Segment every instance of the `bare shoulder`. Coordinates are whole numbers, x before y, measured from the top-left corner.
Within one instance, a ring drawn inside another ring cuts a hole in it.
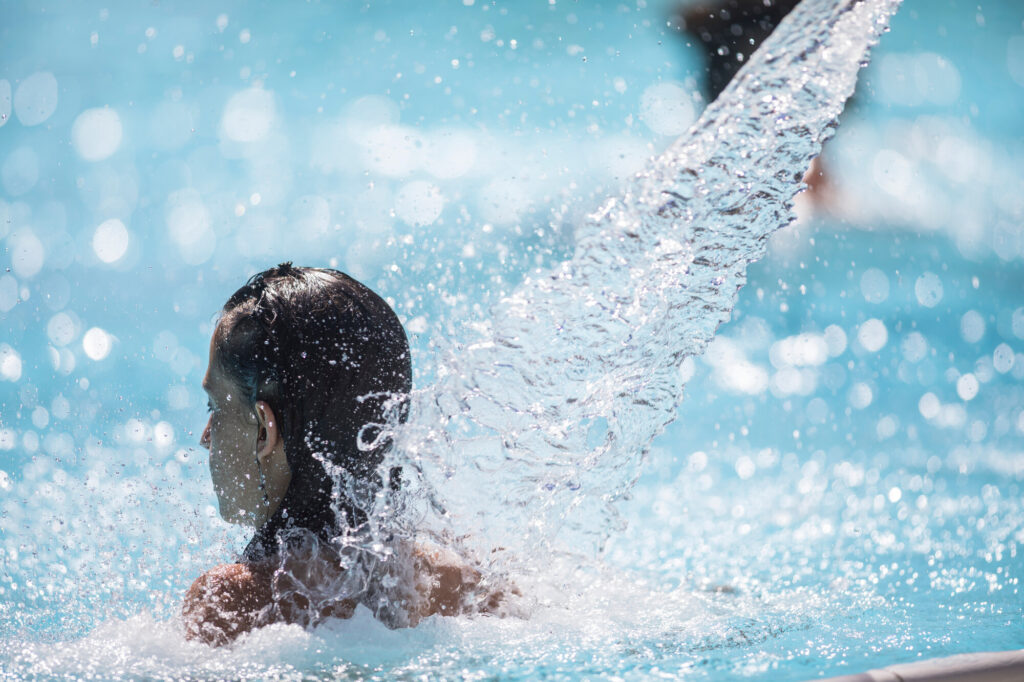
[[[225,644],[258,625],[260,613],[273,601],[272,590],[273,570],[270,566],[254,563],[220,564],[195,580],[186,594],[182,610],[186,637],[214,645]]]

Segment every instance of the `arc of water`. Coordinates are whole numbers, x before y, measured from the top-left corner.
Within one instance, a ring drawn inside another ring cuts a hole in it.
[[[675,416],[683,385],[677,369],[686,357],[699,355],[731,312],[750,263],[764,256],[768,236],[794,220],[793,201],[809,164],[829,136],[873,44],[886,29],[901,0],[805,0],[774,32],[692,129],[635,176],[620,196],[610,199],[577,230],[574,257],[542,276],[528,279],[494,308],[492,320],[477,342],[460,347],[439,369],[437,385],[415,394],[413,418],[397,436],[403,460],[420,472],[420,489],[434,504],[425,516],[458,516],[460,530],[526,554],[542,546],[543,554],[586,545],[599,547],[615,523],[614,502],[632,485],[649,443]]]

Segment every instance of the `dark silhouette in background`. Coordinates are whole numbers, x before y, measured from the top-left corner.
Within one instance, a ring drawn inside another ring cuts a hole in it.
[[[799,0],[699,0],[695,2],[679,4],[671,17],[671,25],[694,41],[702,50],[706,67],[703,93],[708,103],[715,100],[754,52],[789,12],[798,4]],[[813,161],[803,181],[809,186],[807,192],[815,209],[826,209],[830,203],[829,183],[820,157]]]

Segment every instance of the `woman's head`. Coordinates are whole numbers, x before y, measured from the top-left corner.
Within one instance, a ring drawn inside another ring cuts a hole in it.
[[[211,449],[211,472],[225,519],[262,525],[246,554],[268,554],[277,531],[289,525],[304,528],[322,536],[336,530],[339,523],[358,526],[366,517],[354,498],[374,492],[382,484],[377,472],[389,443],[375,441],[375,425],[387,422],[386,406],[411,389],[411,360],[406,335],[396,315],[382,299],[360,283],[336,270],[298,267],[286,263],[255,275],[226,302],[211,341],[210,368],[204,383],[211,398],[212,415],[202,442]],[[337,519],[336,507],[345,518]]]

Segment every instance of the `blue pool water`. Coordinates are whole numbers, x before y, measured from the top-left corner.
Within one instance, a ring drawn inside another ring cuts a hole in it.
[[[607,547],[594,559],[594,533],[565,534],[569,552],[527,558],[550,565],[520,579],[531,588],[530,619],[435,619],[412,631],[388,631],[365,614],[309,632],[275,625],[221,651],[184,642],[175,618],[185,587],[202,571],[235,555],[247,538],[217,519],[204,454],[194,445],[204,418],[200,384],[214,312],[246,276],[279,260],[340,267],[392,299],[414,344],[418,387],[433,386],[451,343],[526,278],[571,256],[581,219],[694,121],[700,109],[696,55],[666,24],[666,3],[484,3],[477,0],[428,9],[396,2],[363,7],[164,3],[143,8],[0,4],[0,231],[5,269],[0,280],[0,669],[12,675],[253,677],[534,676],[800,680],[923,657],[1024,646],[1023,576],[1024,380],[1024,183],[1020,113],[1024,104],[1024,10],[1015,2],[906,1],[861,76],[856,100],[824,154],[838,196],[830,209],[775,234],[725,324],[702,358],[682,362],[685,399],[640,466],[599,480],[574,481],[586,492],[637,480],[611,516],[597,506],[583,521]],[[484,519],[496,537],[521,517],[510,506]],[[468,510],[481,496],[454,489]]]

